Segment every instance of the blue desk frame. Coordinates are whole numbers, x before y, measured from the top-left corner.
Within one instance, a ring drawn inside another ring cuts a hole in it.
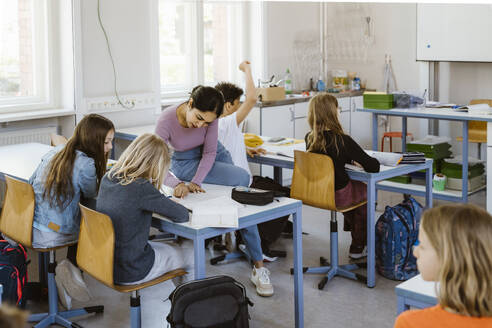
[[[395,286],[395,292],[397,296],[397,315],[405,311],[410,309],[410,307],[421,309],[429,307],[437,304],[437,298],[430,296],[407,290],[401,289]]]
[[[173,223],[171,221],[154,218],[152,222],[153,227],[158,228],[185,238],[193,240],[194,247],[195,273],[195,279],[206,278],[205,265],[205,239],[211,238],[220,235],[277,218],[283,216],[292,214],[294,231],[293,230],[294,272],[295,322],[295,327],[299,328],[304,327],[303,292],[302,250],[302,204],[299,200],[298,202],[287,204],[283,206],[240,218],[238,228],[209,228],[195,229],[188,226]]]
[[[431,208],[433,203],[432,184],[432,166],[433,160],[427,159],[425,163],[412,165],[400,165],[394,168],[376,173],[369,173],[361,171],[357,171],[347,170],[348,175],[353,180],[361,181],[367,183],[367,242],[368,246],[367,267],[367,286],[371,288],[375,286],[375,203],[377,199],[376,189],[380,189],[377,182],[393,177],[418,171],[424,169],[426,170],[426,190],[425,194],[426,202],[426,207]],[[281,172],[282,168],[290,169],[294,169],[294,162],[292,158],[281,159],[263,156],[248,157],[248,161],[254,163],[265,165],[270,165],[274,167],[274,180],[282,184],[282,176]],[[403,193],[409,193],[405,190],[399,190]]]
[[[356,111],[372,113],[372,149],[377,151],[378,143],[378,121],[377,119],[379,115],[396,116],[402,118],[402,136],[406,136],[407,132],[407,118],[413,118],[434,119],[454,121],[462,122],[462,158],[468,158],[468,121],[481,121],[492,122],[492,116],[488,115],[473,115],[465,113],[460,113],[454,112],[450,109],[446,109],[447,113],[442,110],[424,109],[395,109],[385,110],[361,108]],[[446,195],[435,192],[433,193],[435,198],[450,201],[459,201],[464,203],[468,203],[468,179],[463,177],[467,177],[468,169],[468,161],[464,161],[462,165],[462,197]],[[382,186],[378,189],[389,191],[398,192],[403,192],[402,188],[390,186]],[[407,193],[421,196],[421,192],[407,189]],[[402,151],[406,152],[406,138],[402,138]]]

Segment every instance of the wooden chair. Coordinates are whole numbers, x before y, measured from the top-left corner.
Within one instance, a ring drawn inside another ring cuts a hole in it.
[[[482,143],[487,143],[487,122],[483,121],[470,121],[469,124],[468,138],[468,142],[473,143],[477,143],[478,147],[478,158],[481,159],[481,147]],[[470,101],[470,105],[477,104],[487,104],[492,108],[492,99],[476,99]],[[457,137],[457,141],[461,141],[464,139],[461,137]]]
[[[113,280],[115,235],[111,219],[106,215],[90,209],[82,205],[79,205],[81,210],[81,220],[77,254],[77,262],[80,268],[105,285],[119,292],[126,293],[131,292],[130,306],[131,328],[141,328],[141,315],[139,290],[148,287],[152,286],[187,273],[185,270],[179,269],[171,271],[153,280],[141,284],[133,285],[115,285]]]
[[[335,195],[334,166],[331,158],[326,155],[300,151],[295,150],[294,155],[294,169],[291,190],[291,198],[302,200],[304,204],[331,211],[330,232],[330,258],[331,264],[324,258],[320,256],[320,263],[321,267],[311,268],[303,268],[304,273],[312,273],[323,274],[326,276],[318,283],[318,289],[323,289],[327,282],[337,275],[367,283],[367,277],[350,271],[364,266],[360,264],[339,265],[338,258],[338,246],[337,223],[336,212],[344,213],[352,210],[367,203],[367,200],[345,208],[337,208],[335,201]]]
[[[51,146],[65,145],[68,141],[69,140],[65,137],[61,135],[57,135],[57,134],[52,133],[50,134]]]
[[[55,250],[75,244],[76,242],[52,248],[32,248],[32,227],[34,215],[35,198],[33,188],[29,183],[21,181],[5,175],[7,189],[5,195],[4,204],[0,218],[0,231],[9,238],[17,242],[38,252],[49,252],[48,279],[48,289],[49,309],[49,313],[34,314],[29,316],[28,322],[39,322],[33,327],[46,327],[50,325],[57,324],[66,327],[81,327],[81,326],[67,319],[72,317],[83,315],[90,313],[100,313],[104,311],[104,306],[96,306],[66,311],[59,312],[58,308],[57,289],[55,281],[55,270],[56,266],[55,257]]]

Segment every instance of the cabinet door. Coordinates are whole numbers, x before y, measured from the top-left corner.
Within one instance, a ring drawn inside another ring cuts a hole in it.
[[[285,137],[294,138],[294,106],[293,105],[286,105],[262,108],[261,117],[261,135],[271,137]],[[265,165],[261,165],[261,175],[269,177],[273,179],[274,178],[272,166]],[[282,170],[283,178],[283,185],[290,184],[292,176],[292,170],[284,169]]]
[[[294,137],[297,139],[304,139],[305,135],[310,131],[310,128],[307,119],[308,110],[308,106],[309,102],[307,100],[306,102],[294,103]]]
[[[351,108],[351,137],[364,149],[371,149],[372,145],[372,114],[370,113],[361,112],[357,111],[357,108],[363,108],[363,96],[359,96],[350,98]]]
[[[337,99],[339,107],[341,108],[341,112],[339,117],[340,123],[345,133],[346,134],[351,135],[351,110],[350,99],[349,97],[345,97],[343,98],[339,98]]]

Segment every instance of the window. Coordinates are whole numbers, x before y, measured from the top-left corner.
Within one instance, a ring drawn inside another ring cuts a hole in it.
[[[243,22],[247,14],[246,3],[242,1],[190,1],[160,0],[159,5],[160,68],[161,92],[163,97],[179,97],[184,96],[197,84],[213,85],[219,81],[225,80],[234,81],[237,76],[237,67],[244,55],[243,51],[245,39],[242,35]]]
[[[46,107],[50,100],[49,92],[50,88],[48,57],[47,18],[47,0],[10,0],[8,1],[0,1],[0,112],[9,110],[30,109],[34,107]]]

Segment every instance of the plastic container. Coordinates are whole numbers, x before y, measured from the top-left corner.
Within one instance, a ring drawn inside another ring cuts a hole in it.
[[[388,94],[380,92],[364,92],[363,97],[363,102],[364,108],[379,109],[389,109],[393,108],[393,94]]]
[[[290,71],[291,70],[287,69],[286,72],[284,79],[284,83],[285,91],[286,94],[292,94],[292,83]]]
[[[360,84],[360,78],[356,77],[351,81],[351,90],[355,91],[359,91],[361,87]]]
[[[335,88],[343,90],[347,88],[348,84],[348,78],[347,71],[343,70],[337,70],[339,69],[335,70],[332,70],[332,86]]]

